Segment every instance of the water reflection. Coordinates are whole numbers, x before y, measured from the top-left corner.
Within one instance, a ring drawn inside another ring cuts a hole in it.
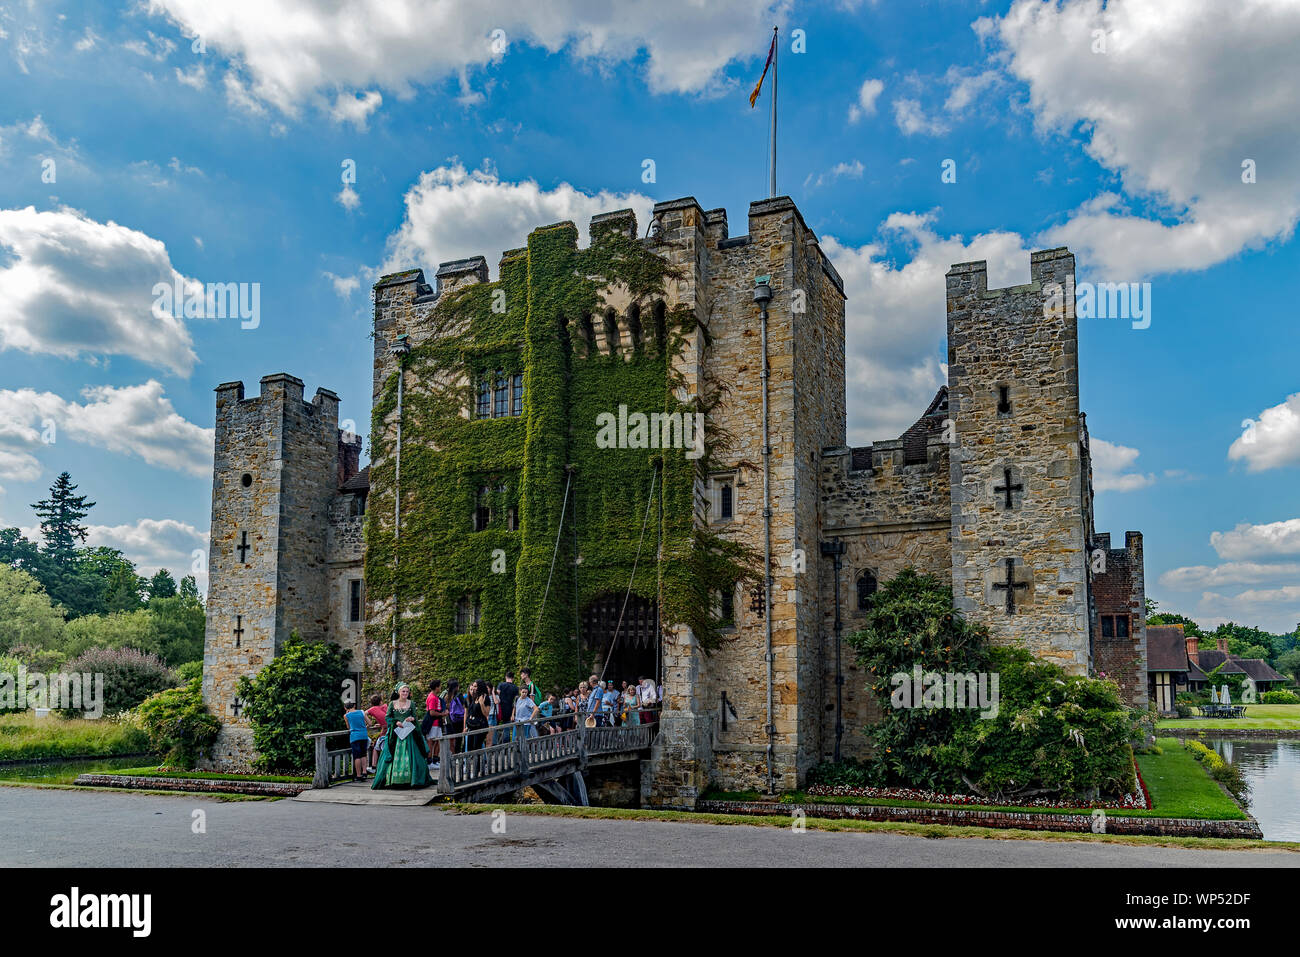
[[[1227,761],[1237,764],[1251,787],[1251,801],[1250,812],[1258,821],[1266,840],[1300,841],[1300,739],[1216,739],[1207,737],[1204,741]]]

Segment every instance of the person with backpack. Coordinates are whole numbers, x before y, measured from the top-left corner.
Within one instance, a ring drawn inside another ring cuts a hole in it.
[[[508,724],[514,721],[514,707],[519,694],[519,688],[514,682],[514,672],[507,670],[505,680],[495,687],[497,723],[502,724]]]
[[[459,693],[459,680],[451,679],[448,683],[445,704],[446,721],[444,731],[446,736],[453,736],[460,735],[465,729],[465,722],[466,710],[464,697]],[[449,754],[456,754],[456,742],[463,739],[453,738],[446,742]]]
[[[477,678],[471,685],[466,708],[465,731],[471,732],[467,740],[467,750],[483,749],[490,725],[489,720],[492,714],[492,694],[487,682]]]

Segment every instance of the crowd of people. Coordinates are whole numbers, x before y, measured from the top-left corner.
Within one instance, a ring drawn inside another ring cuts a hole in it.
[[[645,675],[634,681],[606,681],[594,674],[566,694],[541,694],[528,669],[522,669],[517,684],[511,671],[496,685],[478,678],[463,692],[457,679],[431,681],[422,713],[418,711],[410,684],[399,682],[386,705],[378,694],[372,696],[365,710],[352,703],[344,709],[356,779],[363,780],[373,774],[372,788],[426,786],[430,781],[430,770],[438,771],[443,751],[477,750],[511,740],[572,730],[580,720],[588,727],[637,725],[655,721],[664,687]]]

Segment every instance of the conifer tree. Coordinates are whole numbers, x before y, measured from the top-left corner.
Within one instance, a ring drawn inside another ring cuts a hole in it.
[[[54,563],[61,568],[74,564],[77,560],[77,544],[86,542],[87,528],[79,523],[96,503],[87,501],[87,496],[74,494],[78,487],[72,483],[70,474],[66,470],[59,475],[50,489],[50,497],[31,505],[41,520],[40,524],[46,552]]]

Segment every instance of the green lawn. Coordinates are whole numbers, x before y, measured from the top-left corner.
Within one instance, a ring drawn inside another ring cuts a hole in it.
[[[1151,816],[1205,819],[1245,819],[1246,815],[1176,738],[1159,738],[1157,743],[1164,753],[1160,755],[1137,755],[1138,764],[1154,805],[1154,811],[1136,813],[1142,816]]]
[[[1167,718],[1158,720],[1157,730],[1167,730],[1179,728],[1240,730],[1253,729],[1280,730],[1300,730],[1300,705],[1269,705],[1256,704],[1247,706],[1246,716],[1238,719],[1212,719],[1199,717],[1185,718]]]
[[[1158,741],[1163,753],[1159,755],[1139,755],[1137,760],[1153,804],[1153,809],[1105,809],[1106,816],[1147,817],[1174,817],[1216,820],[1242,820],[1247,816],[1186,750],[1176,738],[1163,738]],[[1043,814],[1064,813],[1088,814],[1087,809],[1024,807],[989,804],[946,804],[890,799],[825,795],[811,795],[806,792],[793,792],[781,796],[781,803],[845,804],[919,808],[943,808]],[[705,796],[706,800],[754,801],[759,799],[758,792],[713,792]]]
[[[80,718],[66,719],[52,714],[37,720],[33,711],[0,715],[0,762],[42,759],[54,760],[81,757],[105,757],[145,753],[149,751],[148,737],[143,730],[128,723],[120,723],[107,718],[93,719]]]

